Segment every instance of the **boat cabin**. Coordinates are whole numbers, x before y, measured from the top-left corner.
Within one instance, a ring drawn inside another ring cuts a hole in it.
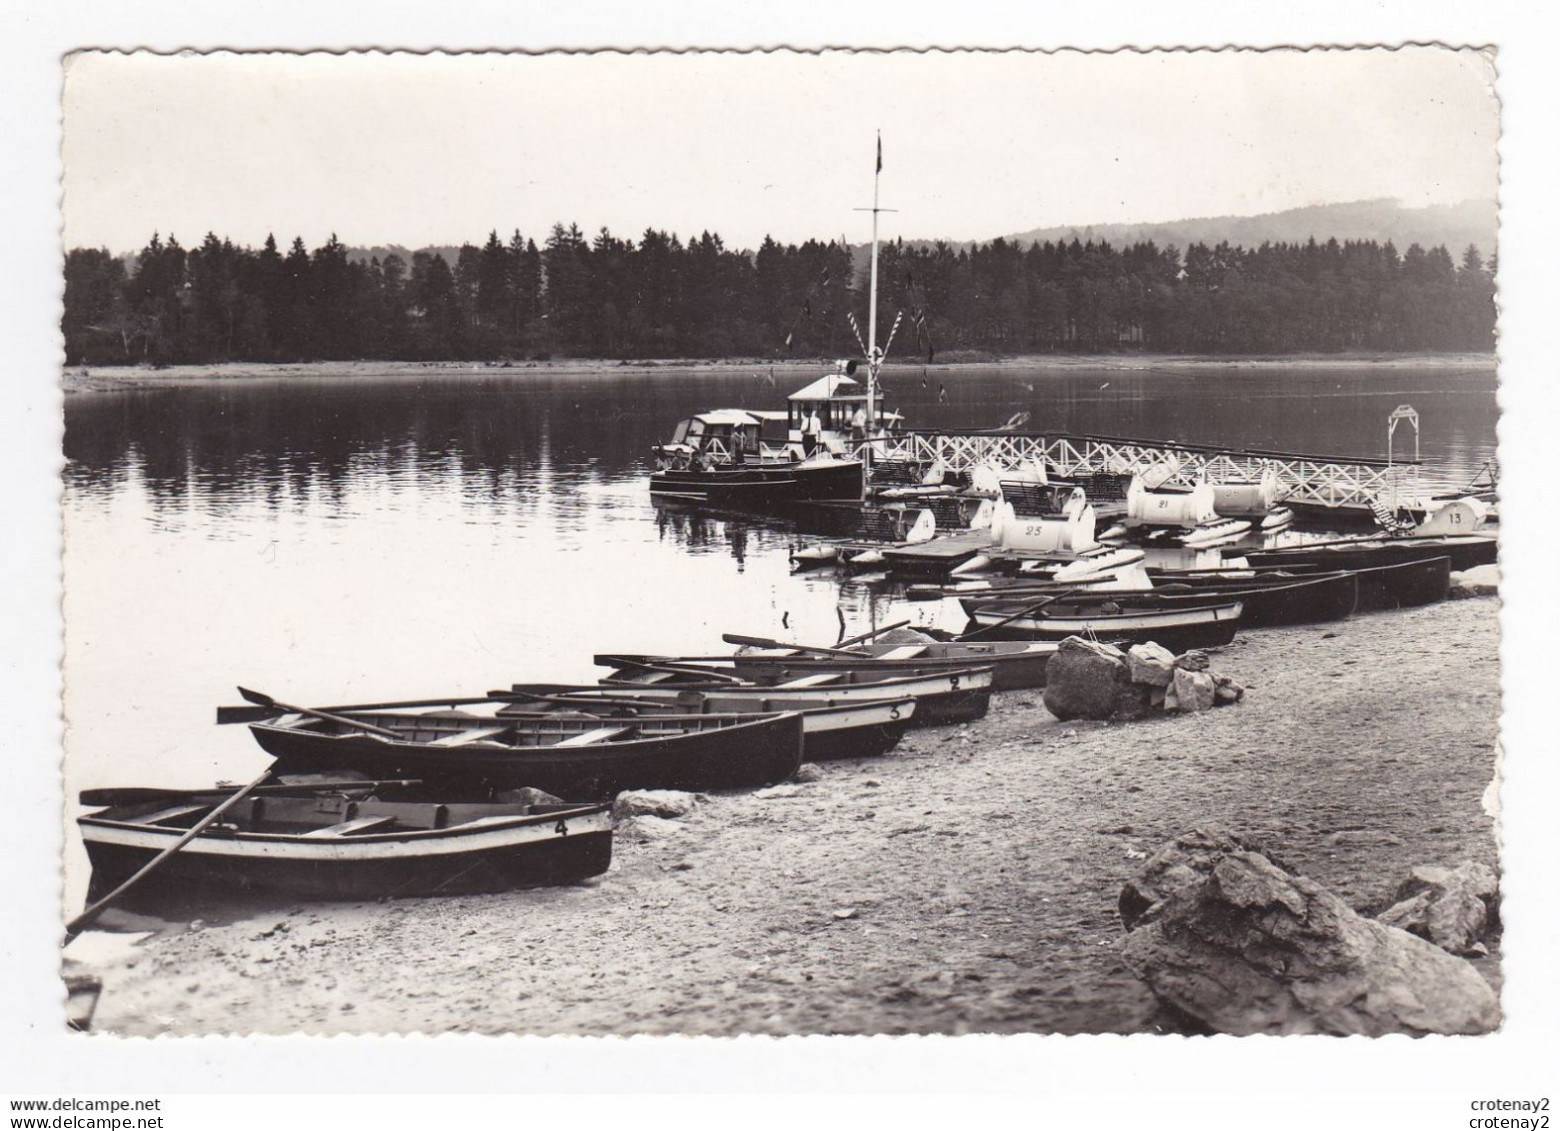
[[[720,466],[772,459],[786,459],[783,438],[765,439],[764,423],[780,414],[721,409],[699,414],[679,421],[669,442],[658,447],[658,454],[666,466]]]
[[[901,414],[885,410],[880,392],[872,415],[874,419],[869,421],[866,388],[852,376],[857,366],[856,361],[839,361],[834,372],[826,374],[788,397],[787,421],[789,442],[794,445],[821,447],[838,455],[849,454],[855,446],[870,437],[877,437],[900,429],[903,419]]]
[[[670,441],[654,448],[660,468],[715,468],[742,464],[802,461],[821,451],[835,456],[850,457],[862,441],[900,430],[902,414],[883,410],[880,398],[874,409],[875,425],[868,428],[866,387],[851,376],[857,366],[855,361],[839,361],[836,368],[787,398],[786,411],[721,409],[703,413],[678,421]]]

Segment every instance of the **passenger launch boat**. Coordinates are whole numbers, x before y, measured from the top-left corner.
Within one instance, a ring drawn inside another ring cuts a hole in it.
[[[613,826],[607,805],[534,805],[387,800],[365,791],[309,792],[301,788],[297,794],[258,793],[233,806],[140,885],[144,894],[175,893],[181,898],[210,888],[271,890],[315,898],[350,899],[487,892],[579,881],[609,869]],[[92,867],[89,901],[116,887],[173,844],[233,791],[192,792],[178,797],[111,806],[77,818]]]
[[[882,408],[876,379],[892,339],[880,349],[877,342],[878,229],[877,178],[875,174],[867,337],[863,343],[865,384],[855,380],[860,363],[849,359],[790,396],[785,411],[721,409],[680,420],[670,441],[653,447],[654,468],[649,487],[654,496],[759,510],[794,502],[862,500],[866,494],[874,442],[898,432],[903,418]],[[776,435],[765,436],[766,427],[776,429]]]

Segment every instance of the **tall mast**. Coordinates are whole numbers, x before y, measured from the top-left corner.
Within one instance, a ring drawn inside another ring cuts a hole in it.
[[[866,405],[867,425],[869,434],[877,424],[876,401],[876,380],[881,358],[876,342],[878,266],[878,213],[896,211],[879,207],[879,183],[882,166],[881,134],[879,130],[877,139],[872,216],[872,238],[869,297],[869,330],[867,344],[867,392]]]
[[[872,242],[870,268],[867,395],[866,409],[868,436],[876,426],[875,389],[878,365],[878,352],[876,344],[877,312],[879,183],[882,165],[881,134],[879,130],[877,137],[876,163],[874,177],[874,196],[872,210]]]

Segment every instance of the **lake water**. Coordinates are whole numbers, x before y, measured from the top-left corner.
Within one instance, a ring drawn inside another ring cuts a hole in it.
[[[789,367],[774,376],[722,367],[566,375],[535,369],[237,380],[185,388],[96,393],[66,398],[65,457],[68,787],[127,784],[200,785],[255,776],[265,761],[243,728],[213,726],[213,707],[235,701],[238,682],[286,701],[312,704],[478,692],[519,680],[595,680],[592,654],[603,651],[720,652],[722,631],[832,641],[842,615],[851,633],[922,611],[865,587],[789,573],[787,552],[800,538],[780,525],[652,507],[645,484],[647,450],[682,416],[711,407],[781,407],[784,395],[817,376],[816,367]],[[1386,414],[1407,402],[1422,414],[1421,452],[1448,485],[1466,482],[1495,454],[1495,376],[1485,369],[1073,371],[1049,374],[981,367],[940,374],[886,372],[889,403],[904,410],[909,426],[992,427],[1024,409],[1033,428],[1347,455],[1386,455]]]

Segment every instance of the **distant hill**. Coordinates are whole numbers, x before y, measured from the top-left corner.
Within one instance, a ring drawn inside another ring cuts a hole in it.
[[[1215,244],[1220,241],[1251,247],[1267,242],[1302,243],[1313,237],[1319,239],[1392,241],[1401,253],[1413,242],[1427,248],[1444,244],[1456,258],[1471,242],[1488,258],[1496,248],[1497,206],[1494,200],[1472,200],[1454,204],[1411,208],[1389,198],[1300,208],[1252,216],[1225,216],[1152,223],[1077,225],[1037,228],[1003,237],[1025,246],[1036,241],[1103,240],[1117,246],[1151,240],[1160,246],[1173,245],[1184,248],[1193,243]]]

